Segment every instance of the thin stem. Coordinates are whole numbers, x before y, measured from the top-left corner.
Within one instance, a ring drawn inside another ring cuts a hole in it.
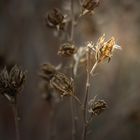
[[[72,140],[76,140],[76,124],[75,118],[74,114],[75,116],[74,105],[73,97],[71,97],[70,100],[71,108],[72,122]]]
[[[86,69],[87,75],[86,84],[86,88],[84,100],[83,105],[83,121],[84,125],[83,123],[84,126],[83,127],[82,140],[86,140],[87,126],[87,117],[86,113],[87,109],[87,104],[89,92],[90,83],[90,79],[89,66],[90,66],[89,62],[90,58],[89,59],[90,55],[89,53],[90,53],[88,49],[87,58],[87,64]]]
[[[74,0],[71,0],[71,26],[70,37],[70,41],[73,41],[74,33],[74,19],[75,21],[74,16]]]
[[[56,129],[55,131],[56,127],[55,129],[56,125],[55,127],[56,123],[55,125],[56,118],[56,114],[57,116],[56,111],[56,105],[54,104],[51,109],[49,116],[49,119],[48,124],[49,122],[48,127],[48,138],[46,139],[50,140],[54,140],[56,137]]]
[[[90,51],[88,48],[87,59],[87,65],[86,69],[87,75],[86,84],[86,88],[84,100],[83,105],[83,124],[84,122],[83,127],[82,140],[86,140],[87,130],[88,123],[87,116],[87,105],[89,93],[90,83],[90,78],[91,74],[89,68],[90,70]],[[98,63],[96,61],[92,69],[92,73],[93,73]]]
[[[90,72],[91,75],[93,75],[93,73],[98,63],[98,61],[96,61],[92,68]]]
[[[81,103],[80,99],[76,96],[72,94],[70,94],[72,97],[73,98],[76,100],[79,105],[81,105]]]
[[[18,115],[17,103],[15,102],[13,105],[12,103],[12,107],[14,115],[15,122],[16,136],[16,140],[20,140],[20,136],[19,127],[19,121],[20,119]]]
[[[82,1],[82,0],[78,0],[80,7],[81,9]]]
[[[74,104],[73,97],[81,106],[81,103],[79,99],[79,98],[74,95],[70,95],[72,96],[71,99],[71,103],[70,101],[71,107],[72,121],[72,140],[76,140],[76,120],[75,117],[76,119],[75,114],[74,107],[75,109]],[[71,24],[70,37],[70,41],[73,42],[74,34],[74,19],[75,21],[74,16],[74,0],[70,0],[71,8]],[[74,80],[74,76],[72,71],[72,76]],[[72,70],[73,72],[73,67]]]

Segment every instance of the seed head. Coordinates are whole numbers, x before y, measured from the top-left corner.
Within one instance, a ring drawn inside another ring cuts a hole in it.
[[[58,51],[58,55],[68,57],[73,56],[76,52],[76,48],[74,44],[69,42],[62,44],[59,49]]]
[[[50,88],[53,89],[59,93],[60,93],[61,96],[68,95],[72,95],[73,93],[73,80],[70,78],[69,78],[64,74],[58,71],[57,67],[54,66],[50,64],[44,64],[42,67],[42,73],[40,75],[44,80],[45,81],[46,81],[45,85]]]
[[[88,47],[92,49],[95,53],[95,58],[98,63],[104,61],[106,59],[108,59],[108,63],[109,62],[113,54],[114,49],[121,49],[121,47],[117,45],[116,44],[115,39],[116,38],[112,37],[107,41],[105,43],[105,34],[99,38],[97,43],[96,44],[95,46],[92,42],[89,42],[87,45],[87,47]]]
[[[94,13],[92,12],[96,9],[95,8],[99,6],[99,0],[84,0],[82,6],[83,10],[82,8],[82,15],[83,15],[90,13]]]
[[[74,94],[73,93],[73,88],[74,90],[73,85],[73,80],[72,79],[67,77],[65,74],[58,72],[57,72],[50,81],[50,86],[55,89],[58,93],[60,93],[61,96],[70,95]]]
[[[64,16],[60,10],[55,8],[56,9],[54,9],[47,14],[47,18],[45,18],[47,25],[51,27],[56,27],[58,29],[62,29],[63,31],[65,23],[64,20]]]
[[[6,67],[0,72],[0,93],[5,97],[11,102],[14,103],[16,99],[17,94],[22,90],[25,80],[25,72],[22,72],[16,64],[8,73],[8,71]]]
[[[103,100],[99,100],[95,101],[95,99],[91,99],[89,102],[89,110],[88,108],[89,113],[90,113],[95,116],[97,116],[101,114],[107,107],[107,103]]]

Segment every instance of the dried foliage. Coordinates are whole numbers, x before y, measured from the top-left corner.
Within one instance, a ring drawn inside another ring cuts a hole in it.
[[[92,116],[97,116],[101,114],[107,107],[107,103],[103,100],[99,100],[95,101],[95,99],[91,99],[88,104],[88,112],[91,113]]]
[[[47,87],[46,91],[48,91],[48,88],[51,88],[55,90],[61,96],[69,95],[75,98],[80,104],[81,106],[81,102],[79,99],[75,94],[74,87],[76,87],[74,81],[77,75],[78,67],[79,69],[80,64],[85,64],[83,68],[86,70],[86,81],[85,86],[86,90],[84,96],[83,103],[81,107],[83,112],[83,125],[82,140],[86,140],[87,132],[87,122],[89,122],[88,117],[88,116],[92,116],[92,118],[101,114],[107,107],[107,103],[103,100],[99,100],[95,101],[95,99],[88,100],[89,93],[89,89],[92,83],[91,82],[91,77],[95,71],[96,68],[100,62],[102,62],[107,59],[108,59],[109,62],[111,58],[115,49],[121,49],[121,47],[117,45],[114,37],[112,37],[107,41],[105,41],[105,35],[101,36],[98,40],[98,41],[94,43],[93,41],[85,43],[85,45],[81,47],[79,47],[74,43],[74,31],[80,20],[80,18],[84,18],[87,14],[91,14],[92,15],[95,9],[99,6],[100,0],[83,0],[80,8],[82,13],[79,13],[78,18],[74,18],[76,17],[74,7],[74,1],[72,0],[70,4],[70,8],[71,8],[69,12],[70,17],[66,17],[69,19],[70,26],[70,30],[68,25],[66,28],[64,36],[66,36],[63,42],[66,42],[61,44],[60,45],[60,46],[57,53],[59,56],[70,57],[70,62],[73,74],[70,76],[74,78],[68,78],[65,74],[57,70],[56,67],[50,64],[44,64],[41,69],[42,69],[41,76],[44,80],[46,82],[44,90]],[[61,11],[57,9],[53,9],[47,16],[47,22],[49,26],[55,27],[58,29],[63,29],[63,26],[66,22],[67,21],[64,15]],[[74,117],[75,116],[72,116],[73,121],[72,134],[72,139],[75,140],[76,138],[76,129],[75,125],[76,123]],[[74,106],[73,102],[71,102],[71,106],[72,114],[73,115],[75,115],[73,111],[75,107]],[[92,70],[91,68],[92,65]]]
[[[82,15],[89,14],[90,13],[91,15],[94,11],[96,7],[97,8],[99,6],[100,0],[84,0],[82,4]]]
[[[57,8],[52,9],[44,18],[46,26],[57,29],[58,36],[62,34],[59,47],[57,53],[59,56],[63,56],[63,58],[70,57],[68,64],[67,62],[68,71],[63,72],[63,68],[60,72],[60,66],[57,67],[49,63],[41,65],[41,69],[39,75],[41,78],[40,87],[43,93],[45,99],[53,104],[55,102],[52,102],[54,98],[66,96],[71,97],[71,103],[72,125],[72,140],[76,140],[77,130],[81,131],[78,126],[76,122],[82,119],[82,132],[79,133],[82,134],[82,140],[86,140],[88,131],[87,124],[90,122],[89,117],[92,117],[92,119],[96,116],[100,115],[107,107],[106,101],[98,99],[98,100],[88,98],[90,93],[90,87],[93,85],[91,80],[97,66],[103,62],[107,59],[109,63],[115,49],[122,49],[118,44],[117,46],[115,37],[111,37],[109,40],[105,41],[105,33],[100,37],[97,42],[95,41],[87,42],[82,46],[78,46],[74,40],[74,35],[75,29],[78,25],[82,18],[83,18],[87,15],[93,15],[94,11],[100,5],[100,0],[84,0],[80,3],[79,12],[75,7],[76,2],[73,0],[71,0],[69,4],[70,10],[68,14],[64,14],[65,12]],[[16,64],[9,70],[8,66],[3,68],[0,72],[0,93],[13,105],[15,116],[15,125],[17,125],[18,120],[17,109],[17,96],[23,88],[25,81],[26,77],[26,73],[20,69]],[[75,81],[76,81],[78,71],[81,64],[86,64],[82,65],[85,72],[86,73],[85,92],[82,92],[81,98],[77,97],[76,90],[77,86]],[[0,56],[0,70],[6,62],[4,58]],[[18,126],[16,126],[17,131],[17,140],[19,140]],[[73,103],[73,98],[79,103],[80,107],[74,102]],[[80,111],[79,120],[75,117]],[[67,73],[73,73],[69,77]],[[80,110],[74,112],[74,109],[78,109]],[[62,63],[62,68],[66,67]]]
[[[58,72],[52,77],[52,79],[50,81],[50,86],[55,89],[59,94],[60,92],[60,94],[62,97],[66,95],[72,95],[74,90],[73,87],[73,82],[72,78],[68,78],[65,74]]]
[[[25,72],[24,72],[21,70],[19,68],[16,64],[8,73],[6,66],[0,73],[0,90],[1,94],[5,97],[11,102],[15,102],[16,97],[22,89],[25,81]]]
[[[40,75],[46,82],[45,89],[46,87],[47,86],[53,89],[62,96],[68,95],[72,95],[74,91],[73,85],[73,81],[72,78],[69,78],[64,74],[58,71],[55,67],[56,66],[54,66],[50,64],[43,64],[41,70],[42,68],[42,73]]]
[[[74,44],[69,42],[62,44],[59,49],[58,51],[58,55],[62,56],[67,57],[73,56],[76,52],[77,49],[76,48]]]
[[[49,27],[57,28],[59,30],[63,30],[65,25],[65,17],[61,11],[58,9],[56,8],[54,9],[48,13],[46,18],[45,19],[46,22]]]

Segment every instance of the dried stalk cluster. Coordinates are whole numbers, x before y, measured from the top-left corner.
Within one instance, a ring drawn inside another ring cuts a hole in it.
[[[69,14],[67,15],[71,15],[70,17],[66,16],[59,11],[62,11],[55,8],[49,13],[47,15],[46,21],[49,26],[54,27],[60,31],[60,29],[63,29],[63,33],[67,36],[69,34],[69,38],[67,38],[64,42],[66,43],[60,44],[57,55],[64,57],[69,57],[71,58],[73,74],[71,77],[74,76],[73,78],[69,78],[64,74],[59,71],[56,67],[50,64],[46,64],[42,65],[41,70],[42,68],[41,76],[45,81],[47,86],[45,86],[45,87],[53,89],[61,96],[69,95],[75,98],[80,104],[81,105],[81,102],[77,96],[75,96],[74,85],[75,87],[73,79],[75,79],[78,71],[79,65],[87,63],[86,64],[86,75],[87,75],[85,84],[86,88],[85,95],[83,101],[82,108],[81,106],[83,112],[83,127],[82,140],[86,140],[87,130],[87,122],[89,122],[88,117],[88,116],[92,116],[92,117],[100,115],[107,107],[107,103],[103,100],[99,100],[91,99],[90,102],[88,98],[89,94],[89,89],[91,84],[91,77],[95,71],[96,67],[102,62],[104,62],[107,58],[109,63],[115,49],[121,49],[121,47],[117,45],[114,37],[111,37],[109,40],[105,41],[105,37],[104,33],[103,36],[99,37],[98,41],[96,42],[87,42],[84,46],[80,47],[77,46],[74,41],[74,29],[76,24],[73,23],[77,23],[79,22],[75,20],[78,20],[88,14],[92,15],[95,9],[99,6],[100,0],[83,0],[80,8],[81,10],[78,16],[78,19],[74,13],[74,2],[75,1],[71,0],[71,5],[70,3],[71,10]],[[67,33],[67,35],[65,31],[69,31],[68,29],[64,30],[64,28],[69,27],[64,25],[66,25],[66,23],[70,23],[71,27],[70,28],[70,33]],[[71,133],[73,134],[72,135],[73,140],[75,140],[75,133]],[[76,132],[75,127],[73,127],[73,131]],[[73,120],[73,125],[75,125],[75,120]],[[74,109],[72,107],[72,115]]]

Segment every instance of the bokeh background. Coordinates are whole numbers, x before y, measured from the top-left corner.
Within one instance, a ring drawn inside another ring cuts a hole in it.
[[[105,140],[105,139],[112,140],[140,140],[140,60],[140,11],[139,13],[140,4],[140,0],[102,0],[100,7],[95,10],[94,16],[87,17],[80,23],[78,28],[75,29],[75,42],[79,45],[83,45],[85,41],[91,40],[96,41],[98,37],[105,33],[107,38],[114,36],[117,40],[117,44],[124,48],[119,53],[117,50],[110,63],[101,64],[97,69],[97,75],[93,81],[93,85],[90,90],[91,94],[91,97],[97,96],[99,98],[107,100],[109,107],[103,114],[95,118],[90,126],[90,131],[93,132],[88,134],[88,139]],[[28,71],[27,79],[24,90],[19,96],[19,105],[18,107],[21,118],[20,125],[20,130],[21,140],[49,140],[48,135],[53,132],[54,133],[53,140],[71,140],[71,119],[70,114],[69,99],[66,99],[57,106],[53,120],[49,119],[51,107],[46,101],[42,99],[38,86],[40,79],[38,75],[40,68],[40,64],[46,62],[50,62],[57,66],[64,58],[57,56],[57,52],[60,42],[60,40],[54,34],[53,30],[45,26],[43,18],[46,12],[55,7],[63,8],[67,8],[69,1],[67,0],[0,0],[0,60],[1,68],[4,64],[15,63],[20,64],[22,68]],[[0,96],[0,140],[15,140],[15,130],[13,114],[11,108],[7,100]],[[85,76],[84,72],[77,78],[78,96],[81,97],[84,93],[84,76]],[[53,125],[53,130],[48,128],[51,121]],[[77,140],[81,134],[79,128]]]

